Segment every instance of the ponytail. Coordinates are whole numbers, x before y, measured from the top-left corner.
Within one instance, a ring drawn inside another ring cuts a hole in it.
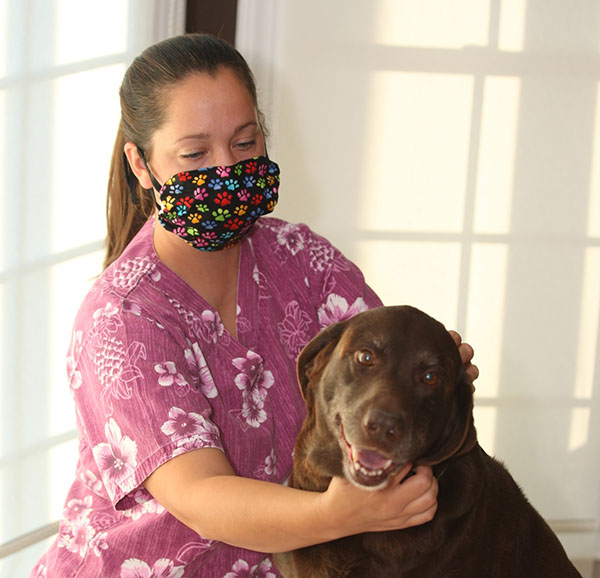
[[[126,140],[121,123],[117,133],[110,165],[106,210],[107,226],[106,252],[103,268],[108,267],[122,252],[154,211],[153,196],[143,189],[132,173],[124,153],[124,147]]]

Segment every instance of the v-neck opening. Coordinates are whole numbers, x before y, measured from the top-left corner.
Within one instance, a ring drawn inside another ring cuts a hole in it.
[[[153,234],[149,236],[156,265],[164,272],[168,272],[170,283],[168,292],[181,301],[184,306],[189,307],[192,302],[191,309],[200,315],[202,310],[208,310],[218,317],[223,329],[231,341],[246,349],[250,349],[255,341],[255,336],[258,329],[259,313],[258,285],[259,281],[255,276],[255,268],[256,260],[252,244],[252,232],[240,241],[240,250],[238,255],[235,306],[235,336],[230,332],[225,325],[221,316],[217,309],[213,306],[185,280],[160,259],[154,247]],[[153,226],[157,226],[155,221]]]

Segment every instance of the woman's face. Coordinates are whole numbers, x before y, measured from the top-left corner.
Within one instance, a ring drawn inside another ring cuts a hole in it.
[[[194,170],[211,166],[228,165],[265,153],[264,137],[259,125],[254,103],[248,90],[233,71],[223,67],[213,76],[203,73],[191,75],[176,85],[168,95],[166,121],[154,135],[152,141],[152,153],[149,161],[150,169],[161,184],[176,173],[186,170]]]

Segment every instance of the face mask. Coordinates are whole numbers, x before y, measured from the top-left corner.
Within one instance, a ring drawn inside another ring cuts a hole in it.
[[[161,187],[148,168],[153,184],[160,196],[158,219],[164,228],[180,237],[193,247],[205,251],[214,251],[233,246],[245,236],[259,217],[272,212],[278,200],[279,177],[280,171],[278,165],[266,156],[260,156],[228,166],[218,166],[197,170],[181,172],[172,177]]]

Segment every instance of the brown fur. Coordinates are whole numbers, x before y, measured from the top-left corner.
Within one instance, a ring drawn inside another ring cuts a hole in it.
[[[557,537],[528,501],[503,464],[488,456],[478,444],[473,421],[473,389],[466,377],[455,343],[442,325],[416,308],[404,307],[379,307],[327,328],[306,346],[298,359],[298,375],[307,406],[307,416],[296,443],[291,487],[325,492],[332,476],[360,477],[353,482],[383,486],[387,479],[378,464],[389,457],[397,468],[407,462],[432,465],[439,482],[438,509],[433,521],[417,527],[395,531],[357,535],[275,556],[275,562],[285,578],[574,578],[580,576],[567,557]],[[371,475],[354,474],[347,439],[362,452],[359,459],[374,464]]]

